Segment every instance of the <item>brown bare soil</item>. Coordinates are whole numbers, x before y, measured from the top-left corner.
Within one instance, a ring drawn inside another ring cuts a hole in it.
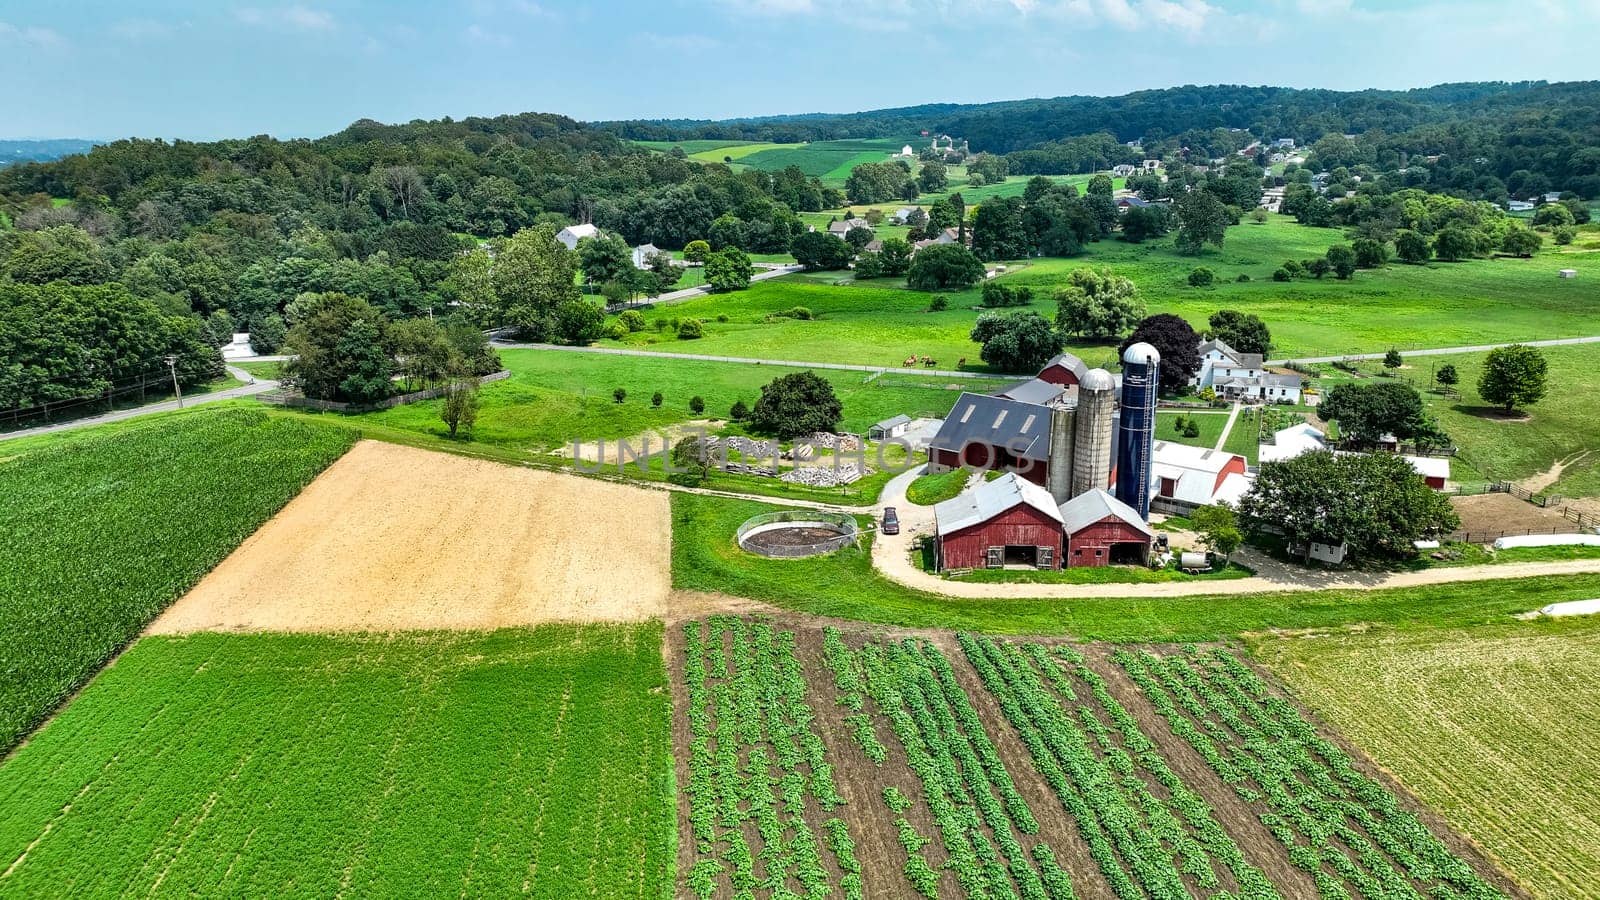
[[[665,615],[670,588],[670,519],[667,493],[364,440],[326,471],[150,627],[152,634],[209,630],[339,631],[343,630],[484,629],[559,621],[608,622],[636,621]]]
[[[1557,508],[1542,508],[1506,493],[1489,493],[1480,495],[1452,498],[1451,503],[1462,520],[1461,530],[1476,534],[1519,533],[1524,531],[1547,532],[1554,530],[1577,530],[1576,524],[1565,518]]]

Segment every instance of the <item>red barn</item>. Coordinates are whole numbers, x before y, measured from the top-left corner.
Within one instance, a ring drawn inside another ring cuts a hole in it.
[[[1093,490],[1075,497],[1060,506],[1059,512],[1065,537],[1066,554],[1062,565],[1068,567],[1101,566],[1116,564],[1143,564],[1147,562],[1154,532],[1136,510],[1102,490]]]
[[[1052,413],[1049,407],[1000,397],[963,393],[947,416],[929,446],[930,470],[938,471],[963,467],[1016,473],[1036,484],[1045,484],[1049,454],[1049,435]]]
[[[1010,565],[1047,569],[1061,568],[1062,516],[1049,493],[1043,488],[1013,473],[981,485],[935,507],[938,569],[1000,568]]]
[[[1079,385],[1088,371],[1087,365],[1079,358],[1069,353],[1061,353],[1048,361],[1038,375],[1038,379],[1065,387]]]

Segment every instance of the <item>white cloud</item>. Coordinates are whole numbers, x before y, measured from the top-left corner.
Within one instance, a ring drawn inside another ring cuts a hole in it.
[[[477,24],[471,24],[464,31],[467,40],[473,43],[490,46],[501,47],[511,46],[512,42],[511,38],[505,34]]]
[[[721,42],[708,36],[699,34],[661,34],[650,32],[642,32],[634,36],[635,43],[654,49],[680,53],[706,52],[721,47]]]
[[[19,43],[41,48],[51,48],[64,45],[65,41],[59,33],[51,29],[37,26],[17,26],[0,20],[0,43]]]
[[[1031,22],[1046,22],[1059,29],[1083,30],[1100,26],[1132,31],[1152,27],[1195,34],[1230,16],[1226,11],[1203,0],[720,0],[725,7],[744,14],[773,17],[810,17],[828,22],[893,30],[914,30],[931,24],[964,25],[976,22],[1025,26]]]
[[[299,5],[280,8],[266,9],[246,7],[236,11],[236,18],[245,25],[308,32],[324,32],[334,30],[338,25],[331,13]]]

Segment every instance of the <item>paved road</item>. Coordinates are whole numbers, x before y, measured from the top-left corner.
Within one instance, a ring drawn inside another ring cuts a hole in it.
[[[700,285],[648,298],[644,298],[607,307],[612,312],[648,305],[665,305],[705,295],[710,293],[710,285]],[[797,265],[777,265],[765,264],[771,266],[756,272],[751,279],[752,283],[780,277],[802,271],[804,267]],[[763,264],[752,264],[760,268]]]
[[[177,400],[170,400],[55,424],[10,432],[0,433],[0,440],[4,440],[87,427],[119,421],[153,413],[171,411],[180,408]],[[227,370],[232,377],[246,383],[239,387],[183,398],[183,409],[207,403],[256,395],[277,388],[278,382],[268,380],[258,380],[244,370],[228,365]]]
[[[1600,343],[1600,335],[1570,338],[1527,341],[1519,341],[1491,344],[1441,348],[1403,350],[1405,356],[1432,356],[1482,352],[1515,344],[1538,347],[1563,346]],[[1386,353],[1373,353],[1310,357],[1295,357],[1291,359],[1277,359],[1265,361],[1267,365],[1282,366],[1289,362],[1306,363],[1329,363],[1345,360],[1382,360]]]
[[[618,348],[503,342],[495,341],[494,346],[498,348],[542,350],[669,359],[682,359],[766,366],[853,371],[883,374],[898,372],[915,373],[940,377],[959,378],[1004,379],[1008,377],[985,373],[904,367],[889,367],[848,364],[692,354]]]

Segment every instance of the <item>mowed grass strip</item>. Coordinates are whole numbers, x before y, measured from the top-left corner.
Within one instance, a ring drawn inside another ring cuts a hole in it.
[[[659,622],[636,626],[557,626],[476,634],[428,633],[394,636],[199,635],[146,638],[133,647],[0,769],[0,896],[31,896],[496,896],[659,898],[669,891],[674,836],[669,717]]]
[[[51,441],[0,464],[0,533],[5,536],[5,562],[0,567],[0,751],[9,748],[128,642],[149,621],[202,577],[356,441],[355,430],[248,410],[199,410],[101,434],[91,432]]]
[[[1128,641],[1208,641],[1231,635],[1275,629],[1327,628],[1357,623],[1382,624],[1405,629],[1509,622],[1514,614],[1555,602],[1600,596],[1600,575],[1571,575],[1456,583],[1423,587],[1369,590],[1352,589],[1202,596],[1047,599],[956,599],[902,587],[875,572],[868,548],[849,548],[824,556],[793,560],[759,557],[737,548],[732,535],[745,518],[780,508],[759,502],[677,493],[673,497],[673,587],[750,598],[804,613],[906,627],[981,631],[994,634],[1065,634],[1087,640]]]
[[[1536,896],[1552,898],[1600,897],[1600,844],[1594,839],[1600,819],[1600,701],[1600,621],[1538,621],[1501,627],[1253,638],[1249,650],[1290,687],[1301,700],[1483,848]]]

